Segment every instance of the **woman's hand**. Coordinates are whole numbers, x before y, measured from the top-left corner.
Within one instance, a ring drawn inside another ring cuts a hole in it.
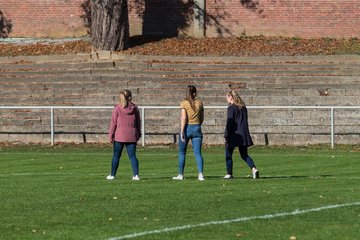
[[[184,132],[181,132],[180,135],[181,141],[184,142],[185,142],[186,138],[185,140],[185,136]]]
[[[181,128],[180,137],[182,142],[185,142],[185,138],[186,140],[184,132],[185,126],[187,122],[187,114],[185,109],[181,109]]]

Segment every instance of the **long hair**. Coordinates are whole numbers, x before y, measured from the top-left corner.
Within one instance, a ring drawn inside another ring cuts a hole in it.
[[[235,90],[231,90],[228,92],[228,96],[231,96],[233,98],[234,102],[234,103],[237,107],[241,109],[241,108],[246,107],[245,103],[244,102],[237,92]]]
[[[132,94],[130,90],[124,90],[123,92],[126,98],[129,102],[132,101]]]
[[[125,92],[120,92],[119,95],[119,104],[124,108],[128,106],[128,101],[124,93]]]
[[[197,93],[196,87],[192,85],[188,85],[186,92],[186,100],[190,103],[190,107],[195,111],[196,111],[195,103],[194,101],[196,97]]]

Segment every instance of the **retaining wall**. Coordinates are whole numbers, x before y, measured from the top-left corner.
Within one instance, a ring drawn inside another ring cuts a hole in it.
[[[223,144],[223,134],[226,115],[226,104],[225,95],[230,86],[237,88],[249,108],[250,129],[256,144],[286,144],[297,145],[323,143],[330,143],[330,109],[252,109],[253,106],[360,106],[359,90],[360,60],[358,56],[296,57],[233,58],[192,58],[129,56],[119,55],[107,60],[89,61],[84,59],[75,61],[76,56],[64,58],[68,61],[59,62],[59,57],[53,62],[46,58],[46,63],[39,63],[40,57],[29,58],[21,63],[20,59],[4,58],[0,68],[0,96],[1,106],[107,106],[111,108],[117,101],[118,92],[123,89],[130,89],[133,93],[134,102],[141,106],[177,106],[184,97],[186,86],[191,83],[197,86],[200,97],[206,106],[221,106],[221,109],[206,109],[203,128],[206,144]],[[95,110],[59,109],[54,111],[55,141],[68,142],[106,142],[111,109]],[[0,141],[19,142],[50,142],[50,111],[42,109],[35,110],[23,109],[10,110],[0,109]],[[145,109],[145,144],[168,144],[177,142],[177,133],[180,127],[179,123],[180,113],[179,109]],[[335,109],[335,142],[347,144],[360,142],[360,109]]]

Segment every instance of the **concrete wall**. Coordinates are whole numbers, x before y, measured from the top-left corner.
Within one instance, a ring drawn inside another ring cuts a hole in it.
[[[75,57],[68,57],[68,62],[49,62],[52,58],[46,55],[45,63],[31,62],[31,58],[18,59],[3,58],[10,63],[0,63],[0,94],[1,106],[65,106],[109,106],[110,109],[79,110],[75,109],[59,109],[54,111],[55,142],[106,142],[111,109],[117,102],[118,91],[129,88],[133,93],[133,101],[141,106],[177,106],[185,96],[186,85],[195,84],[205,106],[222,106],[222,109],[206,109],[203,130],[206,144],[222,144],[226,113],[226,103],[225,96],[230,86],[237,88],[249,108],[249,116],[250,130],[256,144],[267,145],[289,144],[294,145],[330,143],[330,109],[254,109],[250,106],[360,106],[359,94],[360,56],[271,57],[209,58],[124,56],[123,60],[111,60],[95,62],[89,61],[75,61]],[[0,142],[50,142],[50,111],[42,109],[35,110],[25,109],[0,109]],[[178,142],[176,135],[180,127],[180,109],[145,109],[145,144],[169,144]],[[360,109],[335,109],[335,142],[347,144],[358,144],[360,139]]]

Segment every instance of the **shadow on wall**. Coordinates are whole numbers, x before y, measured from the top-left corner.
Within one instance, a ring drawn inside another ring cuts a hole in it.
[[[5,38],[9,37],[10,32],[11,33],[13,25],[12,26],[11,20],[7,19],[4,15],[2,11],[0,9],[0,38]]]
[[[149,42],[158,41],[164,38],[178,37],[180,35],[187,37],[184,30],[192,23],[194,16],[194,10],[196,10],[205,16],[207,27],[214,27],[219,37],[227,35],[229,36],[233,36],[230,30],[224,26],[221,22],[230,16],[230,13],[220,5],[216,7],[211,14],[202,12],[200,7],[192,0],[132,0],[129,11],[134,11],[143,21],[142,34],[141,36],[135,36],[130,38],[130,47],[143,44]],[[85,13],[81,16],[90,35],[91,17],[91,0],[85,0],[81,5]],[[259,0],[239,0],[239,3],[245,8],[255,12],[262,16],[263,16],[263,10],[259,9]]]
[[[129,9],[134,12],[143,20],[142,29],[142,35],[149,36],[161,36],[165,38],[178,36],[180,32],[181,32],[190,25],[191,19],[193,15],[193,7],[194,3],[193,1],[169,0],[135,0],[133,5],[133,9]]]
[[[224,11],[224,9],[219,7],[215,12],[211,14],[204,12],[194,0],[134,0],[131,11],[134,11],[143,21],[142,36],[152,36],[150,39],[155,39],[168,38],[182,36],[186,37],[187,35],[185,29],[188,28],[193,21],[194,17],[196,18],[202,15],[205,17],[207,26],[214,26],[221,37],[225,33],[231,35],[230,30],[221,24],[221,20],[222,20],[229,16],[228,12]],[[199,12],[198,16],[194,16],[194,12]]]
[[[225,19],[230,17],[230,13],[220,5],[217,5],[213,10],[214,14],[211,15],[207,13],[206,18],[206,23],[207,27],[214,27],[219,37],[223,37],[225,35],[229,36],[234,37],[233,33],[220,22]],[[259,1],[261,0],[240,0],[240,3],[245,9],[250,10],[256,13],[261,17],[265,17],[264,12],[264,10],[259,8]],[[278,0],[273,0],[271,1],[275,2]],[[238,21],[234,23],[238,25]]]
[[[80,16],[83,20],[85,28],[86,26],[87,32],[90,36],[91,24],[91,0],[86,0],[81,4],[82,10],[83,8],[84,14]]]
[[[152,36],[161,36],[165,38],[170,37],[176,37],[180,35],[185,35],[184,31],[192,22],[194,18],[194,12],[198,12],[205,17],[207,26],[215,28],[220,38],[225,35],[233,36],[230,30],[224,26],[221,22],[230,16],[228,9],[224,9],[221,5],[215,7],[215,11],[211,13],[205,12],[198,6],[194,0],[134,0],[136,4],[134,8],[138,16],[143,19],[143,24],[142,35]],[[263,17],[263,10],[259,8],[259,0],[239,0],[239,2],[243,7],[256,13]]]
[[[140,16],[143,20],[143,35],[153,35],[167,37],[176,37],[180,34],[184,35],[183,30],[187,28],[192,22],[194,18],[194,12],[198,12],[206,18],[206,27],[214,27],[219,37],[228,36],[234,36],[228,28],[221,23],[223,21],[230,17],[230,9],[226,9],[220,4],[216,5],[211,14],[208,12],[200,12],[204,10],[199,7],[194,0],[133,0],[136,2],[135,6],[135,10],[138,16]],[[239,0],[239,4],[243,7],[256,13],[261,17],[265,17],[264,10],[259,7],[260,0]],[[278,0],[272,0],[274,4]]]
[[[253,11],[257,11],[260,14],[264,13],[263,12],[263,10],[259,9],[258,6],[259,4],[259,0],[240,0],[241,5],[246,8]],[[272,2],[276,2],[278,0],[272,0]]]

